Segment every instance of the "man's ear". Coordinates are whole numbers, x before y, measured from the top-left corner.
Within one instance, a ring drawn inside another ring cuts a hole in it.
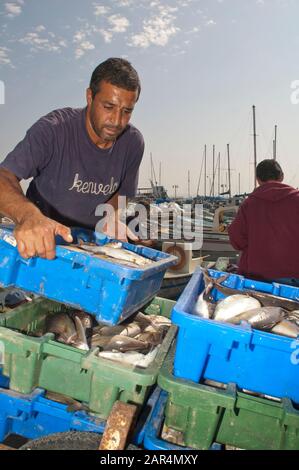
[[[86,97],[87,105],[90,106],[92,102],[93,98],[92,97],[92,90],[89,88],[87,88],[86,93]]]

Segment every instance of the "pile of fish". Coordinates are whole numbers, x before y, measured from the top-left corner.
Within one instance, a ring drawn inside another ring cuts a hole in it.
[[[218,279],[215,279],[209,276],[208,271],[203,269],[205,283],[205,287],[203,291],[199,296],[196,302],[192,313],[201,317],[234,324],[237,325],[243,322],[247,322],[252,328],[271,332],[280,335],[296,338],[299,334],[299,302],[273,295],[252,290],[243,290],[242,294],[237,290],[220,284],[228,278],[229,274],[223,276]],[[215,303],[210,292],[215,288],[228,297]]]
[[[88,314],[80,311],[67,311],[69,312],[52,313],[47,315],[44,326],[42,329],[33,333],[34,336],[41,336],[47,333],[54,333],[57,341],[64,343],[85,351],[97,347],[100,349],[99,356],[105,358],[143,367],[147,367],[154,359],[158,351],[159,346],[162,342],[171,324],[171,320],[159,315],[146,315],[141,312],[136,313],[133,321],[114,326],[109,326],[102,324],[94,324],[95,320]]]
[[[22,291],[18,289],[12,288],[8,288],[6,289],[1,289],[0,292],[0,313],[5,313],[10,310],[24,303],[31,302],[32,298],[30,297]]]
[[[86,251],[92,254],[98,258],[116,262],[119,264],[134,268],[139,267],[145,267],[149,265],[153,264],[154,261],[127,249],[123,248],[122,242],[113,242],[107,243],[103,245],[99,245],[92,243],[85,243],[80,241],[78,245],[68,245],[68,249],[79,251]]]

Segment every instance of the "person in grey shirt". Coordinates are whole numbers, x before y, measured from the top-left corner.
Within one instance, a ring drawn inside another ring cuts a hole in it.
[[[36,256],[51,259],[55,258],[55,235],[61,235],[68,243],[72,241],[70,226],[77,226],[94,229],[99,219],[96,215],[96,209],[99,204],[109,203],[114,208],[115,232],[111,234],[105,226],[107,235],[113,235],[117,238],[122,229],[118,214],[118,196],[134,197],[137,189],[138,173],[144,150],[144,141],[141,133],[129,122],[141,90],[139,77],[136,71],[128,61],[118,58],[110,58],[98,66],[93,73],[86,93],[87,107],[82,109],[66,108],[53,111],[40,119],[28,130],[25,137],[6,158],[0,165],[0,212],[14,221],[16,225],[14,232],[20,254],[25,258]],[[33,177],[25,197],[18,181]]]

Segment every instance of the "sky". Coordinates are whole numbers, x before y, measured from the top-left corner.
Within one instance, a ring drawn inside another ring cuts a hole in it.
[[[227,189],[227,144],[230,144],[232,192],[239,193],[239,177],[241,193],[253,190],[253,149],[252,106],[256,105],[257,147],[257,161],[273,157],[274,128],[277,124],[277,159],[283,167],[286,184],[299,187],[299,134],[298,130],[299,118],[299,0],[106,0],[102,1],[78,0],[0,0],[0,162],[15,146],[35,121],[52,110],[68,106],[85,107],[85,93],[92,72],[98,64],[109,57],[123,57],[129,60],[138,71],[142,85],[142,92],[130,121],[143,133],[146,146],[140,170],[139,187],[148,187],[151,175],[151,156],[154,163],[156,180],[166,187],[170,196],[174,196],[174,185],[179,196],[196,195],[201,170],[204,146],[207,146],[207,190],[209,193],[212,176],[212,149],[215,144],[215,162],[220,152],[221,188]],[[203,174],[200,179],[199,194],[204,192]],[[190,175],[190,186],[188,186],[188,171]],[[215,180],[215,193],[219,189]]]

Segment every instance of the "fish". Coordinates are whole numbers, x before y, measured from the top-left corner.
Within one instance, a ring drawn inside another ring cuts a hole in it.
[[[103,245],[90,245],[84,244],[80,245],[81,249],[91,252],[95,254],[103,254],[112,258],[119,260],[121,260],[135,264],[135,265],[145,267],[143,266],[152,265],[153,261],[132,251],[123,248],[121,242],[113,242]]]
[[[150,344],[153,346],[157,346],[155,345],[161,344],[163,337],[163,331],[161,330],[159,331],[145,331],[142,333],[139,334],[134,338],[140,341],[145,342],[146,344]]]
[[[114,335],[110,340],[103,348],[104,351],[117,351],[121,352],[134,351],[139,351],[148,349],[150,346],[149,344],[127,336],[118,335]]]
[[[207,271],[203,270],[204,280],[205,286],[202,292],[198,297],[192,310],[192,314],[200,316],[203,318],[209,319],[213,316],[215,309],[215,305],[211,301],[212,299],[210,295],[212,289],[214,285],[211,278],[207,275]]]
[[[114,326],[104,326],[96,327],[93,329],[93,333],[97,333],[103,336],[111,337],[122,333],[126,327],[125,325],[116,325]]]
[[[103,351],[98,354],[98,356],[107,359],[144,368],[148,367],[154,360],[157,354],[159,346],[158,346],[146,354],[143,354],[139,352],[130,351],[124,352],[126,353],[119,352]]]
[[[285,319],[278,323],[271,329],[271,333],[272,333],[289,337],[293,338],[297,338],[299,334],[299,327],[295,324]]]
[[[72,311],[68,312],[69,316],[75,321],[75,317],[78,317],[80,320],[84,329],[86,330],[92,328],[93,324],[93,321],[91,315],[81,311],[75,310],[76,311]]]
[[[93,334],[90,340],[90,344],[91,348],[96,347],[104,348],[111,340],[112,338],[112,336],[103,336],[97,333],[95,334]]]
[[[228,320],[229,322],[234,324],[238,324],[242,321],[246,321],[254,328],[264,330],[268,330],[274,327],[278,323],[282,321],[285,317],[287,313],[286,311],[279,307],[260,307],[258,308],[249,310],[239,314]]]
[[[219,321],[231,321],[232,318],[250,310],[259,308],[261,306],[260,302],[256,299],[248,295],[234,294],[235,295],[230,295],[224,299],[218,302],[216,306],[213,319]]]
[[[46,319],[45,327],[45,331],[53,333],[57,336],[57,340],[66,344],[70,344],[77,337],[77,333],[74,322],[72,320],[66,313],[56,313],[52,315],[49,315]]]
[[[63,394],[60,394],[55,392],[47,391],[45,395],[46,398],[53,401],[64,404],[68,405],[67,410],[67,411],[71,412],[78,411],[87,411],[88,413],[89,409],[88,406],[70,397]]]
[[[299,302],[295,300],[281,297],[271,294],[257,291],[249,289],[243,289],[242,293],[250,296],[258,300],[262,306],[269,306],[280,307],[290,312],[294,310],[299,310]],[[213,283],[213,287],[225,295],[229,296],[240,293],[240,291],[236,289],[221,285],[221,282],[224,282],[230,275],[229,273],[217,279],[212,278],[208,273],[207,270],[202,268],[206,275],[211,281]]]
[[[75,323],[77,332],[77,336],[71,341],[71,344],[75,347],[82,350],[87,351],[89,350],[89,348],[86,337],[84,328],[80,319],[78,316],[75,316]]]
[[[141,329],[140,325],[136,322],[132,322],[126,326],[120,334],[120,335],[125,336],[134,337],[139,334],[140,334],[141,330]]]

